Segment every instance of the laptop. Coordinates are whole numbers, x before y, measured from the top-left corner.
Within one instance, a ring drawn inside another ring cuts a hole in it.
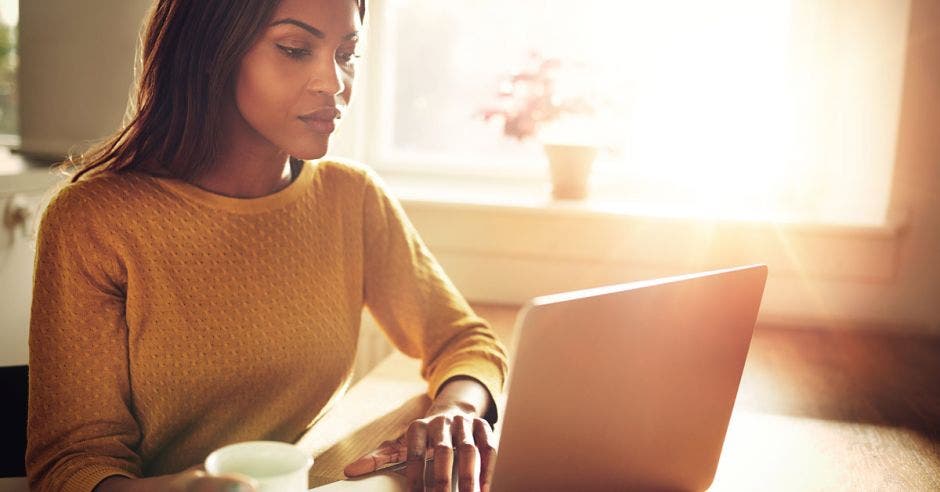
[[[745,362],[767,276],[765,265],[754,265],[537,297],[527,303],[517,321],[507,399],[492,487],[493,492],[529,490],[706,490],[714,477]],[[340,482],[313,489],[317,491],[406,490],[403,477],[382,474],[368,478]]]

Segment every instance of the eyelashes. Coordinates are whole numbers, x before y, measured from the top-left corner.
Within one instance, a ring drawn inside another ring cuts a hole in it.
[[[297,48],[281,45],[276,46],[290,59],[299,61],[308,58],[312,54],[311,50],[304,48]],[[339,62],[345,65],[354,65],[362,56],[354,52],[340,52],[336,57]]]
[[[286,55],[290,58],[295,59],[302,59],[310,55],[311,51],[307,49],[301,48],[293,48],[281,45],[277,45],[280,50]]]

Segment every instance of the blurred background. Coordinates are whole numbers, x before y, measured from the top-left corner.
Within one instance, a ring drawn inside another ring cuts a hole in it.
[[[730,471],[719,471],[716,488],[746,490],[777,484],[778,490],[938,490],[940,484],[940,127],[940,2],[934,0],[511,0],[371,0],[353,104],[333,140],[331,154],[367,162],[383,176],[454,283],[508,343],[519,306],[536,295],[753,263],[767,263],[770,274],[729,433]],[[151,0],[0,0],[0,365],[25,367],[36,225],[43,204],[61,178],[48,166],[120,128],[132,88],[139,31]],[[356,370],[359,378],[390,352],[389,344],[366,315]],[[749,440],[766,444],[759,454],[738,445]],[[762,414],[755,420],[737,420],[741,409]],[[586,170],[586,184],[561,180]]]
[[[826,329],[860,329],[909,333],[940,333],[940,141],[934,133],[940,126],[940,4],[932,0],[720,0],[610,1],[484,0],[445,2],[426,0],[371,0],[366,39],[352,110],[335,137],[332,153],[369,163],[386,178],[435,254],[461,290],[475,303],[515,306],[540,294],[748,263],[767,263],[771,269],[760,321]],[[45,165],[114,131],[121,123],[133,82],[134,55],[149,0],[0,0],[0,131],[4,145],[0,192],[5,216],[0,257],[4,338],[17,348],[25,342],[35,221],[42,198],[55,180]],[[584,198],[554,198],[544,145],[559,142],[597,149]],[[539,122],[538,129],[521,140],[508,135],[507,115],[538,97],[551,107],[572,96],[592,102],[590,111]],[[538,60],[556,60],[562,71],[532,72]],[[553,93],[523,82],[548,77]],[[496,105],[503,116],[485,120],[482,115]]]

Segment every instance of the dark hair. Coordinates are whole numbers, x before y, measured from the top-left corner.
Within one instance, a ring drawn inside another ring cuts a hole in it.
[[[77,170],[70,181],[78,181],[84,174],[135,169],[191,181],[209,169],[222,137],[221,112],[228,87],[235,75],[242,58],[271,19],[280,0],[157,0],[151,10],[141,44],[137,84],[128,120],[120,130],[78,157],[70,156],[65,165]],[[360,18],[364,21],[366,0],[357,0]]]

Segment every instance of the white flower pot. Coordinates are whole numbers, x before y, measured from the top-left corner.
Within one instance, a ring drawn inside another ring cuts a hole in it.
[[[588,194],[591,169],[598,152],[596,147],[588,145],[566,144],[558,144],[544,143],[543,147],[549,162],[549,167],[552,183],[552,196],[556,199],[573,200],[584,199]]]

